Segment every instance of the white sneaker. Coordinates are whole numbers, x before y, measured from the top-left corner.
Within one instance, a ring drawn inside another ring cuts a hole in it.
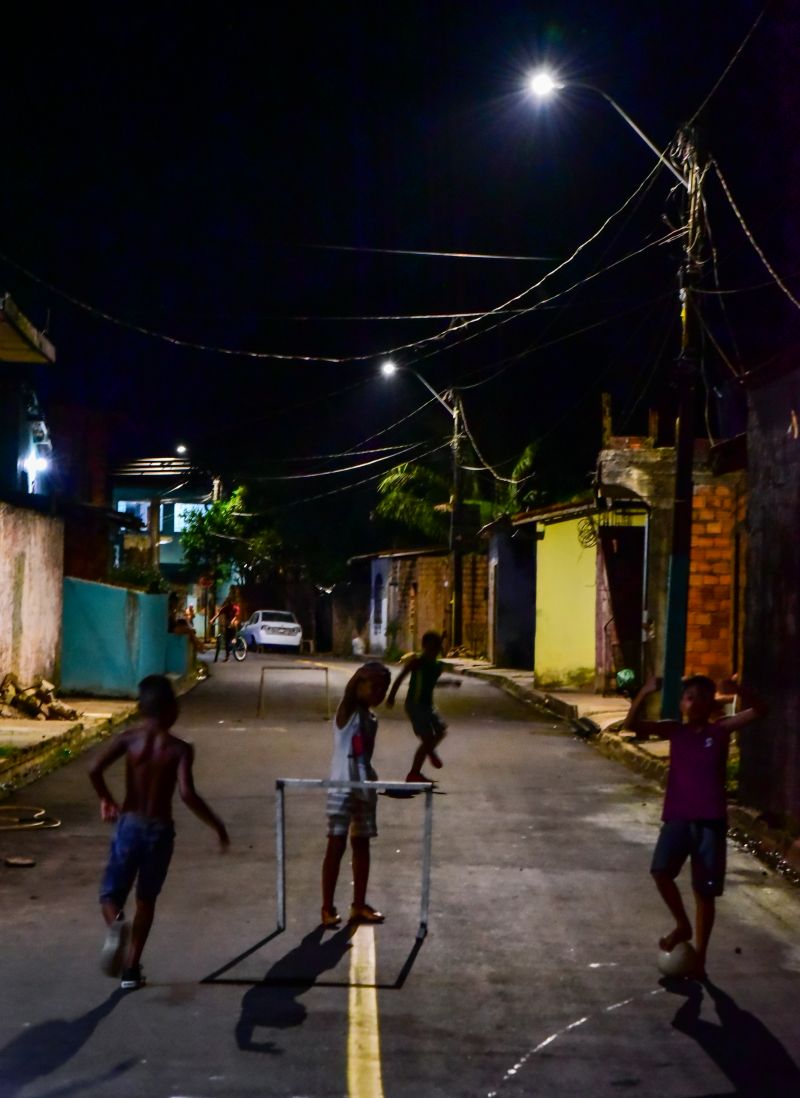
[[[107,975],[114,977],[118,975],[122,968],[123,955],[128,943],[129,933],[129,926],[124,918],[124,913],[120,912],[115,921],[109,925],[101,954],[101,969]]]

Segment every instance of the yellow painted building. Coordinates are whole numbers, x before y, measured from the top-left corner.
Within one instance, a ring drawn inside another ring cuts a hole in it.
[[[534,668],[536,685],[542,687],[560,685],[593,687],[595,672],[595,644],[597,548],[582,546],[578,535],[582,516],[545,523],[537,523],[538,533],[536,552],[536,611]]]

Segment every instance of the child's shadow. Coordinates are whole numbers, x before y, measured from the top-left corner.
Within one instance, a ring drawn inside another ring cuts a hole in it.
[[[12,1098],[36,1080],[53,1074],[70,1061],[90,1039],[98,1026],[127,994],[117,989],[104,1001],[92,1009],[73,1019],[54,1018],[23,1030],[0,1050],[0,1093],[6,1098]],[[136,1065],[136,1059],[128,1059],[118,1064],[100,1079],[108,1081],[114,1079]],[[66,1095],[78,1092],[89,1083],[77,1083],[56,1088],[55,1093]]]
[[[732,997],[706,979],[704,985],[715,1006],[720,1025],[700,1018],[703,990],[699,983],[664,981],[667,991],[687,995],[687,1000],[678,1010],[672,1023],[675,1028],[695,1040],[698,1044],[730,1080],[735,1089],[731,1094],[741,1098],[784,1098],[791,1094],[800,1094],[800,1069],[776,1036],[754,1015],[740,1008]]]
[[[323,972],[336,967],[351,947],[352,928],[346,926],[335,934],[324,939],[325,930],[318,926],[302,940],[300,944],[275,963],[265,974],[263,982],[253,987],[243,996],[240,1017],[234,1030],[238,1049],[279,1054],[282,1050],[271,1041],[257,1042],[253,1040],[255,1028],[282,1029],[302,1025],[308,1015],[305,1005],[297,1000],[309,990]]]

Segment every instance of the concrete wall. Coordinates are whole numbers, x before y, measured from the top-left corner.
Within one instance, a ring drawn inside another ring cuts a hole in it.
[[[167,598],[165,594],[154,595],[68,577],[64,582],[61,687],[66,692],[112,697],[136,697],[138,682],[147,675],[166,672]]]
[[[61,638],[63,564],[63,524],[60,520],[0,502],[0,665],[0,676],[13,671],[26,686],[38,676],[58,682],[58,660]]]
[[[578,538],[579,518],[542,526],[540,531],[544,536],[537,544],[536,581],[536,625],[534,663],[535,680],[538,685],[593,683],[595,663],[596,561],[596,548],[582,548]]]

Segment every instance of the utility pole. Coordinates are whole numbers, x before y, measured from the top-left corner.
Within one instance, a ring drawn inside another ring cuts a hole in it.
[[[688,128],[679,135],[676,151],[686,183],[685,244],[679,279],[681,330],[681,348],[676,368],[677,412],[675,444],[676,456],[672,543],[669,561],[666,618],[666,637],[661,704],[662,717],[677,719],[685,659],[688,607],[693,494],[694,423],[695,388],[700,350],[697,296],[695,292],[700,278],[703,246],[702,189],[705,167],[699,155],[695,130]]]
[[[461,408],[458,394],[452,391],[449,395],[453,421],[453,433],[451,439],[452,463],[452,490],[449,546],[452,558],[452,627],[451,648],[455,649],[463,644],[463,527],[461,451]]]

